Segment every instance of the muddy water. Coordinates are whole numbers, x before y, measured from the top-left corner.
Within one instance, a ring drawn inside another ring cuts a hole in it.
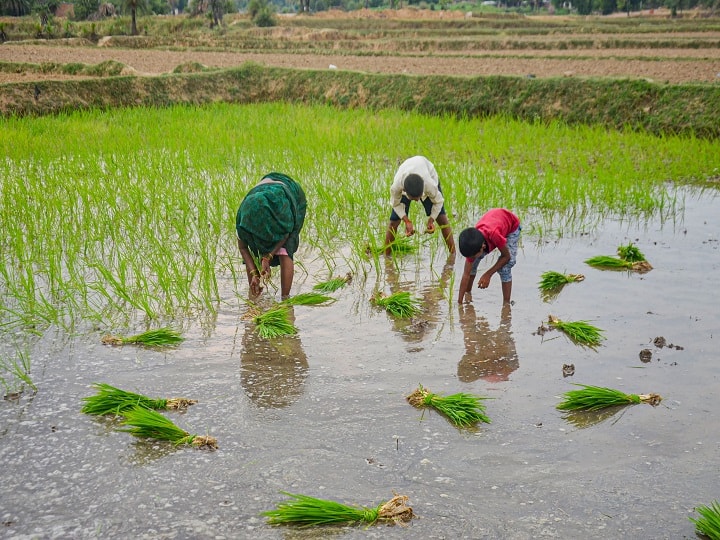
[[[356,278],[329,307],[295,307],[299,337],[266,342],[256,338],[232,294],[214,321],[188,321],[187,341],[175,350],[157,351],[128,346],[113,348],[100,345],[98,335],[73,336],[47,333],[32,352],[32,375],[40,391],[0,402],[1,538],[538,538],[693,538],[693,507],[719,498],[720,427],[714,405],[720,390],[718,276],[720,268],[720,201],[715,194],[686,192],[685,211],[673,222],[632,223],[606,219],[597,231],[544,244],[526,234],[514,273],[513,307],[503,310],[496,276],[489,290],[474,292],[474,304],[461,308],[443,296],[443,286],[458,287],[462,261],[449,268],[410,257],[375,276],[370,264],[367,279]],[[168,413],[186,431],[218,437],[219,450],[212,452],[137,440],[114,429],[118,425],[79,414],[82,399],[97,381],[159,397],[185,396],[200,400],[184,414]],[[299,530],[268,527],[259,514],[284,498],[280,489],[355,504],[374,505],[398,493],[407,495],[418,516],[408,528],[386,527]],[[631,393],[657,392],[664,397],[661,406],[637,405],[603,416],[564,417],[554,406],[573,382],[609,386]],[[469,392],[489,397],[486,412],[493,422],[474,431],[456,429],[437,413],[412,409],[404,399],[419,383],[437,393]],[[376,281],[387,290],[406,289],[425,296],[425,314],[411,323],[394,321],[368,303]],[[617,246],[632,240],[655,267],[647,274],[595,270],[582,263],[588,256],[613,254]],[[536,334],[550,313],[566,320],[587,320],[604,330],[607,340],[596,350],[579,347],[556,331]],[[583,273],[586,281],[569,285],[550,303],[540,297],[536,283],[544,270]],[[299,275],[296,292],[310,289],[316,278]],[[564,377],[563,364],[574,364],[574,376]],[[665,337],[666,347],[655,346],[655,337]]]

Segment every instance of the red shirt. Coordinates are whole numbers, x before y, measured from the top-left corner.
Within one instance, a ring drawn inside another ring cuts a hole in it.
[[[481,217],[474,227],[484,235],[488,253],[492,252],[495,248],[503,248],[507,243],[507,236],[518,228],[520,224],[519,219],[515,214],[503,208],[496,208],[488,211]],[[469,258],[467,260],[472,262],[475,258]]]

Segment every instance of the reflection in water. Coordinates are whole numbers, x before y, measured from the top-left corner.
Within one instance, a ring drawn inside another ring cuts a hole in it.
[[[616,406],[593,411],[586,411],[582,410],[576,411],[569,411],[563,414],[563,419],[575,427],[580,429],[589,427],[600,423],[614,416],[620,412],[624,413],[628,408],[625,406]],[[615,420],[616,423],[622,416],[622,415]]]
[[[441,319],[440,306],[442,301],[447,301],[446,296],[448,289],[448,284],[453,272],[453,266],[451,261],[455,260],[450,256],[437,280],[432,282],[422,289],[418,295],[421,301],[422,311],[410,319],[391,317],[394,329],[408,342],[418,343],[422,341],[430,330],[436,326],[437,322]],[[399,273],[394,259],[386,259],[386,272],[387,280],[391,293],[407,291],[414,295],[416,281],[400,281]]]
[[[519,367],[519,361],[514,340],[511,331],[511,305],[506,303],[502,307],[500,324],[496,330],[491,330],[488,321],[483,317],[477,317],[474,306],[470,303],[459,305],[459,319],[464,336],[465,352],[458,365],[458,377],[461,382],[472,382],[480,378],[492,382],[507,381],[511,373]]]
[[[253,324],[249,323],[245,329],[242,340],[241,363],[241,385],[250,399],[258,406],[264,408],[280,408],[289,406],[301,396],[308,369],[308,362],[299,336],[286,336],[270,339],[261,338],[257,333]],[[290,311],[290,321],[294,323],[294,312],[291,306]]]

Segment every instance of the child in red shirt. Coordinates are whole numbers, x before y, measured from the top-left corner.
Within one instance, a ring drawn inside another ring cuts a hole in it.
[[[511,269],[515,265],[518,244],[521,228],[519,218],[507,209],[499,208],[490,210],[482,216],[474,227],[464,229],[460,234],[458,240],[460,253],[466,258],[458,296],[458,303],[467,303],[472,301],[471,290],[480,260],[496,248],[500,251],[500,256],[493,266],[483,273],[478,282],[478,287],[484,289],[488,287],[493,274],[498,273],[500,277],[504,304],[511,302],[512,279]]]

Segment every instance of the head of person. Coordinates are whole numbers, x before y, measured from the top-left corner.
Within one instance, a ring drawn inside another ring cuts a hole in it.
[[[409,199],[414,200],[420,200],[423,194],[424,190],[424,183],[423,178],[416,174],[410,174],[404,179],[403,189]]]
[[[463,230],[458,237],[459,250],[463,257],[470,258],[477,257],[483,253],[486,248],[485,239],[482,233],[478,230],[472,227]]]

